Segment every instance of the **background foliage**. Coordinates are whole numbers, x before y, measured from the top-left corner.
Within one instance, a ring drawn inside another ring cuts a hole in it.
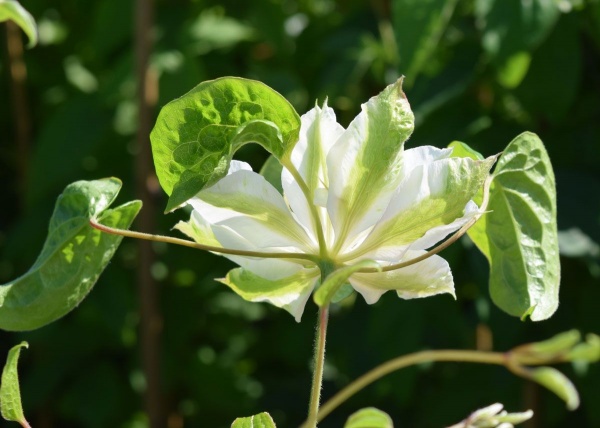
[[[542,339],[569,328],[600,332],[600,249],[600,170],[600,2],[592,0],[372,0],[257,0],[250,2],[195,0],[157,1],[152,68],[158,78],[159,107],[204,80],[231,74],[260,80],[281,92],[302,113],[327,96],[344,126],[357,114],[360,104],[402,74],[407,76],[406,92],[416,115],[417,127],[408,144],[445,146],[453,140],[463,140],[485,155],[495,154],[524,129],[538,133],[546,144],[557,175],[562,271],[561,308],[548,322],[523,323],[491,306],[487,290],[487,263],[466,238],[444,253],[454,270],[458,302],[447,296],[406,303],[390,293],[371,309],[360,299],[346,301],[334,311],[330,326],[324,398],[379,362],[403,353],[428,348],[508,348],[519,343]],[[134,64],[132,48],[133,1],[32,0],[24,4],[40,24],[40,46],[26,51],[28,116],[33,140],[29,151],[18,148],[7,55],[0,61],[0,179],[2,183],[0,211],[0,284],[26,271],[40,250],[56,197],[69,182],[117,175],[125,182],[120,202],[133,198],[136,117]],[[159,284],[162,315],[162,380],[169,426],[228,426],[235,417],[268,410],[280,426],[296,426],[304,418],[310,383],[309,374],[315,307],[311,304],[299,325],[287,313],[264,305],[246,303],[211,278],[222,277],[231,264],[220,257],[188,249],[156,245],[159,261],[148,267]],[[24,409],[34,427],[144,427],[141,399],[144,384],[138,348],[138,306],[135,285],[136,245],[127,239],[87,300],[74,312],[44,329],[22,334],[0,333],[1,354],[23,339],[31,343],[21,362]],[[581,391],[583,405],[570,414],[555,396],[513,377],[501,368],[441,364],[404,370],[371,386],[329,417],[322,426],[341,426],[347,415],[369,404],[387,411],[399,426],[438,427],[460,420],[472,410],[501,400],[509,410],[535,409],[534,427],[600,426],[599,395],[600,367],[564,368]],[[161,215],[167,199],[156,186],[158,231],[165,233],[186,213]],[[257,146],[246,146],[239,155],[259,169],[267,154]]]

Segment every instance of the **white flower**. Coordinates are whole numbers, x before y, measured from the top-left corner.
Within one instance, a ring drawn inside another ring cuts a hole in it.
[[[283,196],[259,174],[253,172],[247,163],[231,161],[228,175],[211,187],[204,189],[188,202],[193,208],[190,222],[176,225],[179,229],[200,243],[233,249],[271,253],[300,253],[314,256],[309,259],[274,259],[224,255],[242,267],[231,271],[222,281],[247,300],[266,301],[287,310],[299,321],[307,300],[320,279],[320,266],[327,264],[337,267],[371,259],[383,267],[417,257],[479,213],[477,205],[471,200],[486,178],[494,160],[477,161],[465,158],[450,158],[452,150],[425,146],[404,151],[403,146],[414,128],[413,114],[398,81],[362,106],[362,110],[346,130],[336,122],[334,111],[326,105],[314,108],[301,117],[300,138],[285,165],[281,177]],[[370,303],[375,303],[386,290],[395,290],[400,297],[407,299],[445,293],[454,294],[453,278],[448,263],[438,255],[402,269],[374,273],[358,272],[350,276],[348,283]]]
[[[529,410],[522,412],[509,413],[505,410],[503,410],[503,405],[500,403],[496,403],[486,407],[475,411],[466,419],[448,428],[514,428],[514,426],[530,419],[533,415],[533,411]]]

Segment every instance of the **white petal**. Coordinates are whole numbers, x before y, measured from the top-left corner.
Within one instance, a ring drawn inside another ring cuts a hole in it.
[[[326,168],[326,156],[330,149],[344,131],[343,127],[337,123],[334,111],[325,104],[323,108],[315,107],[301,117],[301,127],[299,139],[292,152],[291,159],[292,163],[306,183],[312,204],[324,205],[323,199],[327,200],[328,178]],[[315,242],[317,236],[307,199],[300,187],[290,172],[285,167],[282,172],[282,185],[286,199],[291,209],[300,223],[309,231]],[[320,208],[321,221],[325,226],[329,223],[326,218],[326,211]]]
[[[198,211],[193,211],[189,222],[179,222],[175,227],[199,243],[212,246],[254,251],[264,251],[264,249],[257,246],[235,232],[226,226],[212,225],[206,221]],[[303,269],[303,265],[289,261],[278,259],[247,257],[223,254],[223,256],[258,275],[269,280],[275,280],[289,276]],[[290,247],[270,250],[279,252],[290,251]]]
[[[379,260],[398,261],[387,257],[379,258],[373,254],[397,252],[400,257],[405,248],[418,249],[426,249],[459,228],[477,213],[477,207],[470,201],[481,187],[492,165],[491,160],[479,161],[463,158],[448,158],[420,165],[412,169],[408,175],[399,185],[385,212],[370,233],[358,247],[346,253],[343,260],[349,260],[367,255]]]
[[[234,232],[248,241],[257,248],[291,248],[303,252],[311,252],[314,248],[312,241],[301,226],[295,221],[283,199],[276,189],[261,176],[245,169],[238,169],[222,179],[211,187],[203,190],[195,197],[190,200],[189,204],[212,226],[221,226]],[[219,234],[225,229],[212,229],[217,239],[224,245]]]
[[[450,157],[453,150],[452,148],[440,149],[433,146],[421,146],[406,150],[405,151],[403,157],[405,172],[407,173],[414,168],[420,165],[427,164],[432,162]]]
[[[454,296],[454,286],[452,274],[448,263],[441,257],[435,255],[429,258],[410,266],[393,271],[376,273],[356,273],[350,277],[350,282],[354,289],[362,295],[369,304],[375,303],[383,293],[389,290],[395,290],[400,298],[409,299],[432,296],[443,293],[448,293]],[[405,260],[409,260],[419,256],[425,252],[419,251],[408,251],[405,256]]]
[[[414,124],[414,118],[409,105],[401,89],[401,80],[394,84],[389,86],[380,94],[361,106],[362,110],[331,149],[327,157],[327,166],[329,177],[328,211],[335,230],[337,250],[351,244],[355,236],[376,223],[381,216],[402,176],[402,145],[412,131]]]

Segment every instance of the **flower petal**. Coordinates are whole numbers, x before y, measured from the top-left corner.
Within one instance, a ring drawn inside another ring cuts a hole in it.
[[[409,245],[411,249],[426,249],[459,228],[477,213],[475,204],[469,202],[483,184],[496,158],[491,157],[481,162],[466,158],[448,158],[420,165],[413,169],[398,187],[384,214],[364,241],[345,254],[344,260],[351,260],[357,257],[367,257],[381,260],[379,253],[403,252]],[[396,261],[386,257],[383,260]]]
[[[249,242],[256,248],[287,248],[296,249],[302,252],[309,252],[314,248],[314,244],[303,228],[297,223],[288,209],[283,198],[272,185],[267,182],[263,177],[253,172],[241,167],[240,162],[232,162],[232,167],[229,174],[214,185],[200,192],[187,202],[212,226],[224,226],[220,228],[212,228],[216,238],[223,246],[229,246],[222,240],[228,238],[227,230],[232,231]]]
[[[299,323],[306,303],[320,276],[318,268],[310,269],[304,269],[291,276],[275,281],[267,280],[259,276],[255,275],[251,272],[241,268],[237,268],[230,271],[225,278],[217,280],[229,287],[244,299],[253,302],[268,302],[289,312]]]
[[[393,271],[369,273],[356,273],[350,277],[350,282],[354,289],[362,295],[368,304],[374,304],[387,290],[396,290],[398,296],[404,299],[411,299],[431,296],[443,293],[448,293],[454,296],[454,286],[452,274],[448,263],[441,257],[435,255],[418,263]],[[408,251],[404,257],[407,261],[423,254],[423,251]]]
[[[197,211],[192,211],[191,217],[189,222],[180,222],[174,227],[193,239],[198,243],[211,246],[253,251],[264,251],[264,248],[258,246],[240,235],[227,226],[219,225],[212,225]],[[295,262],[277,259],[249,257],[225,254],[221,254],[225,257],[257,275],[270,280],[275,280],[289,276],[294,274],[303,268],[303,265]],[[294,247],[276,249],[281,252],[294,251]]]
[[[292,151],[291,161],[307,185],[311,201],[317,205],[325,205],[321,200],[326,198],[327,190],[329,186],[327,173],[326,156],[330,149],[344,131],[343,127],[337,123],[334,111],[325,102],[322,108],[316,106],[301,117],[301,127],[299,140]],[[288,204],[298,220],[311,234],[316,242],[317,235],[307,199],[297,182],[290,172],[284,168],[282,172],[282,184]],[[321,222],[324,226],[328,224],[326,210],[319,208],[321,218]]]
[[[327,205],[336,236],[336,251],[344,246],[345,241],[376,223],[383,213],[402,175],[402,150],[404,141],[408,138],[414,127],[414,117],[401,87],[402,79],[389,86],[380,94],[361,106],[362,110],[331,149],[327,157],[327,165],[330,185]]]

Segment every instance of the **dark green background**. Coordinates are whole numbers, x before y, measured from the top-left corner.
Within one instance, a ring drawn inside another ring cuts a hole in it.
[[[580,229],[592,242],[579,239],[580,249],[562,257],[561,306],[550,320],[534,324],[509,317],[492,306],[487,293],[487,261],[465,240],[444,252],[454,271],[458,302],[447,296],[403,302],[391,293],[371,308],[359,297],[334,310],[330,321],[324,398],[376,364],[403,353],[432,348],[474,348],[478,331],[490,330],[495,350],[504,350],[521,343],[543,339],[570,328],[600,333],[600,266],[599,262],[600,212],[600,1],[438,0],[352,1],[314,0],[193,1],[167,0],[156,3],[155,47],[151,62],[159,77],[159,107],[204,80],[231,74],[261,80],[285,95],[301,114],[327,96],[341,123],[347,125],[364,101],[402,74],[406,74],[406,92],[416,115],[416,129],[408,144],[445,146],[453,140],[463,140],[487,156],[498,152],[522,130],[536,131],[546,144],[557,175],[559,230]],[[120,202],[134,198],[135,75],[133,69],[133,3],[125,0],[34,0],[23,2],[39,22],[41,44],[25,53],[28,76],[27,86],[33,141],[25,184],[18,177],[15,124],[6,54],[0,63],[0,284],[26,271],[40,250],[56,196],[73,180],[118,176],[125,182]],[[261,304],[246,303],[212,278],[223,276],[231,264],[219,257],[185,248],[157,245],[158,262],[149,268],[160,283],[163,316],[163,386],[170,427],[227,427],[235,417],[269,410],[280,428],[297,426],[304,417],[310,385],[309,369],[316,309],[310,302],[300,325],[284,311]],[[127,239],[89,297],[72,314],[38,331],[21,334],[0,333],[2,351],[25,339],[31,347],[22,354],[22,389],[26,414],[34,427],[144,427],[135,279],[136,243]],[[573,379],[583,397],[581,408],[568,413],[560,399],[511,375],[502,368],[452,364],[439,364],[403,370],[371,386],[335,412],[320,427],[340,427],[349,413],[371,404],[390,413],[398,427],[439,427],[458,422],[471,411],[500,400],[511,412],[533,407],[537,418],[529,427],[600,427],[600,365],[590,367],[585,377],[568,365],[561,368]],[[267,156],[257,145],[245,148],[239,155],[258,168]],[[156,211],[160,233],[166,233],[185,213],[165,215]],[[160,209],[167,204],[163,194],[156,196]]]

